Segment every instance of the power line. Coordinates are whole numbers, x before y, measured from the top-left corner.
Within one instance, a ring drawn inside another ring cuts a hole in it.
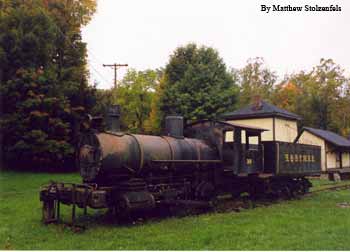
[[[98,70],[97,72],[97,70],[91,63],[90,67],[91,65],[92,71],[93,69],[95,73],[96,71],[97,75],[100,75],[98,76],[102,78],[101,79],[105,81],[107,84],[108,82]]]
[[[114,87],[117,88],[117,72],[118,68],[122,67],[126,67],[129,65],[127,64],[119,64],[116,63],[112,64],[103,64],[103,67],[110,67],[114,68]]]

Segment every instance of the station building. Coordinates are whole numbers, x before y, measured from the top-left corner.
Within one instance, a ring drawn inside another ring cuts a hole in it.
[[[301,117],[295,114],[283,109],[277,107],[273,105],[261,100],[257,100],[254,104],[249,105],[233,112],[225,113],[223,116],[224,120],[230,123],[236,123],[244,125],[253,126],[257,126],[263,128],[267,130],[262,133],[261,138],[262,141],[274,141],[293,142],[298,134],[298,121],[301,120]]]
[[[321,163],[322,171],[331,175],[331,178],[334,173],[337,173],[341,176],[348,173],[350,174],[350,140],[347,139],[333,132],[325,130],[312,128],[308,127],[304,127],[298,135],[295,142],[306,144],[318,145],[321,146]]]

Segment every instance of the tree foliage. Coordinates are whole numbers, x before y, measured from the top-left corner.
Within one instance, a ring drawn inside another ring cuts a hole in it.
[[[240,87],[239,105],[244,106],[248,105],[251,101],[253,97],[258,96],[266,100],[270,100],[272,91],[277,80],[277,75],[273,72],[266,66],[263,58],[257,57],[258,58],[249,59],[246,66],[241,69],[234,71]]]
[[[178,114],[183,115],[185,119],[190,120],[209,118],[215,118],[219,115],[234,108],[237,98],[238,90],[233,80],[233,76],[228,72],[224,63],[217,51],[209,47],[199,47],[194,44],[189,44],[185,46],[177,48],[171,56],[168,64],[166,65],[161,83],[160,98],[159,102],[163,117],[165,115]]]
[[[136,133],[160,133],[154,124],[153,125],[152,107],[157,98],[157,91],[159,88],[159,80],[161,71],[157,70],[150,70],[138,71],[131,68],[127,72],[123,79],[119,84],[117,88],[106,90],[97,90],[97,102],[92,112],[97,115],[105,115],[110,106],[116,104],[120,105],[121,111],[120,124],[121,130]]]
[[[2,1],[2,9],[0,17],[0,73],[2,109],[1,113],[2,143],[2,151],[5,155],[6,161],[13,163],[20,161],[21,165],[40,167],[59,167],[65,161],[73,158],[74,146],[79,131],[78,124],[82,112],[88,112],[95,102],[94,89],[88,86],[86,63],[86,45],[81,41],[80,28],[89,18],[93,12],[92,6],[83,9],[84,2],[92,4],[92,1],[43,1],[15,1]],[[89,8],[92,12],[84,12]]]
[[[134,69],[130,69],[125,76],[117,89],[113,91],[116,102],[121,106],[121,127],[130,130],[131,132],[146,133],[154,132],[150,119],[151,108],[152,102],[155,97],[155,92],[159,83],[159,73],[153,70],[137,71]]]
[[[346,136],[350,133],[350,117],[349,112],[350,106],[349,83],[349,79],[345,77],[344,70],[331,59],[321,59],[319,64],[310,71],[306,72],[302,71],[299,73],[287,76],[283,83],[277,86],[274,93],[274,102],[278,105],[302,116],[303,120],[302,124],[313,127],[332,130]]]

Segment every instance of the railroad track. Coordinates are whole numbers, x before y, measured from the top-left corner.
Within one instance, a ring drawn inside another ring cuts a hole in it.
[[[246,209],[258,207],[264,207],[272,205],[279,202],[285,201],[287,200],[279,199],[273,199],[263,198],[254,200],[247,198],[241,198],[234,200],[228,197],[223,199],[222,199],[217,207],[216,211],[221,212],[228,212],[232,211],[239,212],[244,209]],[[314,190],[307,193],[306,194],[295,197],[300,199],[304,197],[308,197],[321,192],[336,190],[341,190],[350,189],[350,182],[349,184],[335,185],[328,184],[321,186],[315,188],[318,188]]]
[[[349,189],[350,189],[350,184],[346,184],[344,185],[340,185],[330,186],[324,185],[326,186],[321,186],[321,187],[315,190],[313,190],[307,193],[306,195],[309,195],[315,193],[331,190]]]

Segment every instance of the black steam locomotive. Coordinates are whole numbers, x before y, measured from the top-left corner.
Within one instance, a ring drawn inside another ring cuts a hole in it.
[[[230,194],[235,197],[247,192],[251,197],[257,197],[268,194],[277,196],[290,197],[307,192],[311,184],[304,176],[319,174],[321,170],[320,163],[320,147],[309,145],[271,141],[267,142],[261,142],[261,134],[265,129],[221,121],[213,120],[202,120],[189,124],[184,127],[182,117],[172,116],[166,118],[166,132],[164,136],[141,135],[119,132],[116,126],[117,122],[113,114],[108,119],[109,131],[100,131],[92,128],[83,135],[77,149],[77,160],[83,184],[69,184],[62,182],[53,182],[40,190],[40,198],[43,203],[43,218],[45,222],[55,220],[59,217],[60,203],[72,205],[74,219],[76,206],[83,208],[107,208],[112,209],[120,216],[136,211],[150,210],[159,205],[183,205],[206,206],[212,204],[220,194]]]

